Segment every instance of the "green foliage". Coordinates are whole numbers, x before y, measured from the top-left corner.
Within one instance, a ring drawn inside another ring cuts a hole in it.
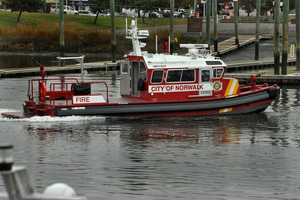
[[[41,8],[45,4],[45,0],[4,0],[3,3],[9,8],[13,10],[11,11],[21,11],[19,10],[26,11],[36,11]]]
[[[89,1],[91,5],[91,10],[94,12],[99,12],[101,11],[109,8],[109,0],[91,0]]]
[[[111,29],[111,18],[108,16],[103,16],[99,17],[100,19],[97,24],[93,24],[92,17],[88,16],[66,15],[65,18],[65,23],[73,23],[71,24],[79,29],[82,28],[96,29],[94,28],[105,29]],[[47,23],[51,26],[55,26],[59,22],[59,18],[57,14],[52,14],[28,12],[24,12],[23,20],[21,21],[19,25],[36,26]],[[17,25],[15,19],[17,15],[15,12],[6,12],[0,11],[0,29],[3,28],[15,27]],[[161,26],[169,24],[169,18],[157,18],[155,19],[149,19],[147,24],[141,24],[141,19],[138,19],[139,26],[145,26],[149,27],[154,26]],[[125,19],[122,17],[116,17],[116,29],[125,29]],[[176,18],[174,21],[175,24],[185,24],[187,19]]]
[[[194,0],[183,0],[179,1],[175,1],[175,7],[178,8],[191,8],[193,6],[194,2]]]
[[[295,6],[296,0],[290,0],[289,3],[290,4],[290,8],[291,10],[295,9]]]
[[[256,7],[256,1],[254,0],[241,0],[239,1],[240,3],[240,7],[245,10],[248,14],[248,17],[249,15]]]
[[[45,0],[3,0],[4,5],[9,8],[13,11],[19,11],[19,14],[17,18],[17,23],[21,22],[20,21],[21,16],[23,11],[30,11],[28,12],[36,11],[41,8],[42,8],[43,5],[45,5]]]
[[[16,25],[15,19],[18,13],[12,12],[6,12],[0,11],[0,36],[5,43],[0,44],[0,50],[22,50],[26,51],[39,50],[59,50],[59,40],[58,36],[59,26],[59,18],[57,14],[52,14],[28,12],[24,12],[22,21]],[[111,45],[110,44],[111,34],[110,30],[111,26],[111,18],[107,16],[108,17],[101,16],[97,24],[93,24],[92,19],[94,18],[88,16],[66,15],[65,18],[65,43],[66,51],[73,52],[79,51],[86,52],[110,52]],[[124,39],[123,31],[117,31],[118,35],[117,39],[119,55],[122,55],[130,50],[126,48],[131,48],[130,41]],[[147,19],[147,24],[142,24],[140,17],[138,23],[141,28],[146,27],[168,25],[170,20],[166,18]],[[125,30],[125,19],[122,17],[116,17],[116,28]],[[180,18],[174,20],[175,24],[185,24],[187,19],[178,19]],[[179,36],[175,36],[181,41]],[[150,44],[155,44],[153,40]]]
[[[264,14],[268,11],[271,11],[273,8],[273,0],[262,0],[261,11],[262,9],[262,14]]]

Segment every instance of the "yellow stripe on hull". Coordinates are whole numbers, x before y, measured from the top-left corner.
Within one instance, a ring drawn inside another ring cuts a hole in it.
[[[237,94],[239,87],[239,83],[237,79],[230,79],[227,87],[225,93],[225,97],[228,97],[237,95]]]

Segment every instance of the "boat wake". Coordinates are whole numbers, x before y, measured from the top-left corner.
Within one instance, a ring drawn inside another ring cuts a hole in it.
[[[22,112],[18,110],[8,109],[4,109],[0,108],[0,122],[7,121],[29,122],[36,123],[48,123],[67,122],[81,122],[92,121],[97,120],[97,121],[101,120],[101,121],[105,120],[105,117],[97,116],[73,116],[59,117],[41,116],[32,116],[34,117],[16,119],[12,118],[7,118],[2,116],[2,113],[11,112]]]
[[[20,110],[12,109],[10,109],[0,108],[0,118],[3,118],[2,113],[13,112],[20,112]]]

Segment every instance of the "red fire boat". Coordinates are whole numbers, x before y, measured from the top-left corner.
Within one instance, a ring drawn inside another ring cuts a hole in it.
[[[224,76],[224,71],[227,65],[219,58],[212,56],[207,49],[207,45],[199,44],[185,44],[179,45],[183,48],[187,48],[189,52],[185,55],[181,55],[156,53],[154,54],[140,50],[146,45],[140,41],[150,36],[148,31],[137,29],[135,20],[132,20],[131,29],[127,31],[127,38],[132,39],[133,52],[125,56],[125,61],[121,63],[120,71],[121,75],[120,80],[120,98],[112,98],[106,82],[99,80],[85,80],[82,66],[82,75],[80,79],[70,77],[58,78],[45,77],[45,73],[43,67],[41,67],[41,77],[37,79],[28,80],[28,98],[24,103],[24,113],[21,115],[25,117],[38,116],[60,116],[83,115],[101,115],[105,116],[118,115],[166,115],[170,116],[191,115],[209,115],[242,114],[264,111],[278,95],[279,89],[278,85],[256,84],[254,75],[250,84],[240,84],[238,79]],[[1,113],[6,117],[17,117],[21,116],[13,113]],[[102,88],[101,91],[96,88]]]

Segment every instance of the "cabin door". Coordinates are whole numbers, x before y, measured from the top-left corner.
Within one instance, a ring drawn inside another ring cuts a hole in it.
[[[139,96],[142,89],[141,83],[146,79],[146,71],[145,66],[143,62],[133,62],[132,61],[130,70],[131,82],[131,95],[134,96]]]
[[[199,91],[199,96],[212,96],[213,94],[213,89],[211,81],[212,76],[212,72],[211,69],[202,69],[200,70],[199,71],[199,86],[200,84]]]
[[[120,73],[121,71],[120,82],[120,94],[126,96],[131,95],[131,86],[130,69],[130,63],[127,61],[123,61],[125,62],[121,62],[120,68],[121,66]]]

